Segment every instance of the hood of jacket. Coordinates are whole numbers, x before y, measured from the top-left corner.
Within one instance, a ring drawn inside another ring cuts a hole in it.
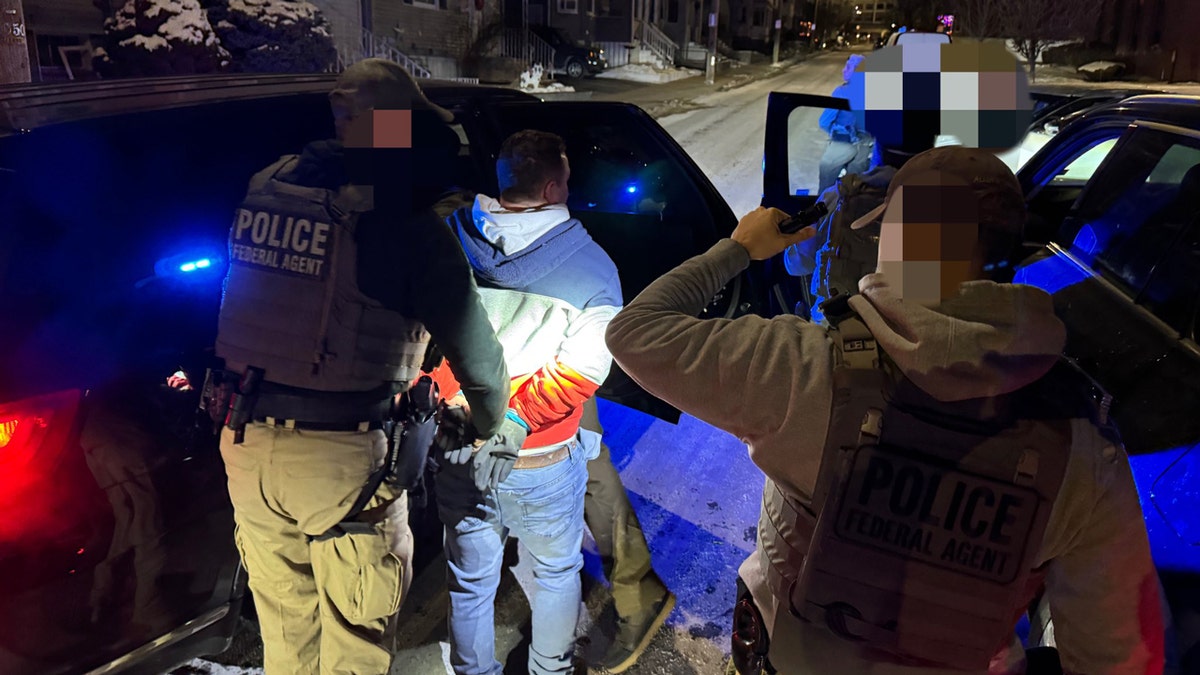
[[[331,139],[311,142],[303,148],[296,163],[278,175],[279,179],[294,185],[335,190],[349,182],[346,169],[343,146],[340,142]]]
[[[478,278],[503,288],[521,288],[536,282],[564,264],[568,258],[592,240],[580,222],[572,217],[564,204],[520,211],[510,211],[503,208],[497,200],[485,195],[477,195],[473,206],[460,208],[451,216],[450,221]]]
[[[862,318],[882,348],[912,382],[935,399],[948,402],[1003,395],[1026,386],[1044,376],[1058,361],[1066,341],[1066,326],[1056,317],[1051,296],[1037,287],[975,280],[961,285],[958,295],[933,308],[903,302],[884,275],[875,273],[860,280],[860,295],[850,299],[851,306]]]

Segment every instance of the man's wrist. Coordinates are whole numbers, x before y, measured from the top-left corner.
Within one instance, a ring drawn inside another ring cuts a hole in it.
[[[508,409],[505,414],[505,418],[519,425],[528,433],[531,431],[530,425],[524,420],[520,416],[514,409]]]

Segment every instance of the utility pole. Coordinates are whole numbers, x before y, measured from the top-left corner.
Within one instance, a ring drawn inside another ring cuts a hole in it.
[[[706,65],[706,84],[710,85],[714,84],[717,58],[717,51],[718,39],[717,35],[718,27],[718,20],[720,8],[720,0],[713,0],[713,12],[709,15],[710,45],[709,53]]]
[[[777,66],[779,62],[780,43],[782,28],[782,0],[776,0],[775,7],[774,37],[773,58],[773,65]]]
[[[0,0],[0,85],[26,83],[31,82],[31,75],[28,46],[26,36],[26,27],[24,19],[22,0]]]

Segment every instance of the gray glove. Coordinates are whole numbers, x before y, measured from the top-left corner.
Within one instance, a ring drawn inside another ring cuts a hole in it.
[[[445,460],[452,464],[467,464],[472,457],[476,447],[470,441],[475,438],[474,430],[469,421],[469,414],[463,406],[448,406],[443,404],[439,416],[438,432],[434,442],[442,452]]]
[[[516,462],[519,450],[526,439],[527,431],[523,426],[507,416],[501,426],[500,430],[475,453],[473,470],[476,487],[482,492],[495,488],[508,477]]]

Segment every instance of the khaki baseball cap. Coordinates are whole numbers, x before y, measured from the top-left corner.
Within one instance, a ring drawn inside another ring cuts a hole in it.
[[[340,75],[334,89],[329,95],[331,102],[347,106],[356,113],[369,109],[390,110],[427,110],[436,113],[441,120],[448,124],[454,121],[453,114],[429,101],[411,74],[400,65],[388,60],[377,58],[368,58],[352,64]]]
[[[895,191],[907,181],[930,172],[941,172],[958,178],[970,185],[979,203],[979,224],[981,228],[988,228],[1019,236],[1023,231],[1027,214],[1023,191],[1017,178],[1004,162],[989,151],[962,146],[943,146],[924,151],[912,157],[898,170],[889,184],[884,203],[851,223],[851,229],[857,230],[880,221]]]

